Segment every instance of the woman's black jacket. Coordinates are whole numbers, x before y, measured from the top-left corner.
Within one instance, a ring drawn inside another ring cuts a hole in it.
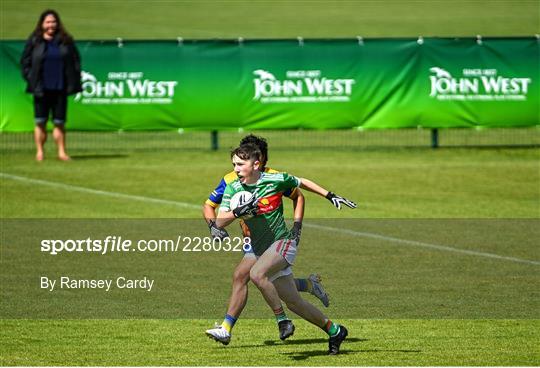
[[[39,97],[43,96],[43,91],[42,64],[45,56],[46,48],[46,43],[44,39],[35,35],[31,35],[27,41],[20,61],[23,76],[27,83],[26,92],[31,93]],[[82,91],[81,80],[81,66],[79,53],[74,42],[61,42],[57,37],[56,41],[59,43],[60,52],[62,56],[64,67],[64,80],[65,92],[68,96]]]

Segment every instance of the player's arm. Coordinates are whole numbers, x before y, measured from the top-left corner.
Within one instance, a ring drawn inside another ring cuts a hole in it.
[[[212,237],[222,239],[226,238],[230,235],[223,229],[219,228],[216,224],[216,208],[220,205],[226,185],[223,178],[220,182],[203,205],[202,210],[204,218],[210,230]]]
[[[248,201],[241,205],[240,205],[233,209],[231,207],[231,200],[235,192],[230,183],[224,189],[221,202],[216,221],[216,228],[222,229],[234,221],[234,219],[239,218],[251,217],[257,214],[258,208],[258,199],[256,195],[252,195]]]
[[[347,199],[329,191],[312,181],[304,178],[300,178],[300,187],[307,190],[320,195],[328,199],[336,208],[341,209],[342,204],[347,206],[351,208],[356,208],[357,204]]]
[[[312,192],[324,197],[330,192],[314,182],[308,179],[304,178],[300,178],[300,188],[305,189]]]
[[[247,218],[255,216],[259,208],[258,204],[259,200],[256,195],[252,195],[250,199],[235,208],[231,208],[231,200],[235,192],[230,183],[229,182],[223,193],[223,199],[219,208],[218,216],[216,220],[216,226],[221,229],[227,226],[237,218]]]
[[[217,227],[222,229],[232,223],[236,218],[233,213],[232,211],[223,211],[219,210],[218,213],[216,220],[216,225]]]
[[[208,225],[210,226],[212,222],[215,222],[217,216],[216,215],[216,208],[206,203],[204,203],[202,208],[203,212],[203,217]]]
[[[296,240],[296,244],[298,245],[300,241],[301,231],[302,227],[302,223],[304,215],[305,202],[305,198],[300,189],[296,188],[293,192],[289,197],[293,202],[294,214],[293,216],[294,220],[293,226],[291,230],[291,235],[294,240]]]
[[[252,217],[256,215],[258,211],[258,199],[256,195],[252,195],[248,201],[241,205],[231,210],[229,206],[230,202],[231,194],[228,194],[227,191],[229,187],[227,189],[224,195],[224,199],[220,208],[216,221],[216,225],[219,229],[229,225],[231,223],[237,218],[248,218]]]
[[[298,188],[294,188],[296,189],[289,195],[285,194],[287,197],[293,201],[293,217],[295,222],[298,222],[297,221],[301,223],[303,221],[305,204],[305,198],[302,192]]]
[[[216,214],[215,207],[209,204],[205,203],[203,206],[203,216],[209,228],[212,238],[217,238],[222,240],[230,236],[225,229],[220,228],[216,224]]]

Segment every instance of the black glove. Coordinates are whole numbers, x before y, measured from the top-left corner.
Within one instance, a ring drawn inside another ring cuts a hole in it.
[[[247,218],[252,217],[256,215],[258,210],[258,198],[254,195],[253,195],[250,200],[243,204],[239,206],[232,211],[234,216],[237,218]]]
[[[298,221],[295,221],[291,230],[291,239],[295,241],[297,246],[299,245],[301,235],[302,227],[302,222]]]
[[[222,240],[229,237],[229,236],[228,232],[224,229],[217,227],[215,221],[211,220],[208,225],[209,227],[212,238],[217,239],[215,238]]]
[[[341,205],[343,204],[353,209],[357,207],[356,203],[353,202],[347,199],[335,194],[329,191],[326,197],[336,208],[340,210],[341,209]]]

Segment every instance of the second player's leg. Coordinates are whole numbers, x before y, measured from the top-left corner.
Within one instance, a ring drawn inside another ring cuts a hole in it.
[[[256,261],[256,257],[254,256],[244,256],[240,262],[236,267],[233,276],[232,289],[227,312],[221,325],[210,329],[206,331],[207,336],[225,345],[228,345],[231,339],[232,330],[236,322],[246,305],[248,293],[248,286],[250,270]]]
[[[248,283],[250,279],[250,271],[257,260],[255,257],[243,257],[239,264],[236,267],[233,276],[232,289],[228,307],[227,314],[238,318],[242,312],[247,302],[248,294]]]

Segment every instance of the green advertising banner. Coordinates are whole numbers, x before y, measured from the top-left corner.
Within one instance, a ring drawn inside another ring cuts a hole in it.
[[[444,127],[502,127],[539,125],[539,78],[540,44],[538,38],[426,39],[273,40],[215,41],[141,41],[109,42],[81,41],[77,43],[82,59],[83,92],[69,98],[68,121],[69,130],[164,130],[187,129],[199,130],[304,128],[309,129]],[[32,96],[25,93],[25,83],[21,76],[19,61],[24,45],[23,41],[1,41],[0,45],[1,77],[0,96],[1,101],[0,132],[33,131]]]

